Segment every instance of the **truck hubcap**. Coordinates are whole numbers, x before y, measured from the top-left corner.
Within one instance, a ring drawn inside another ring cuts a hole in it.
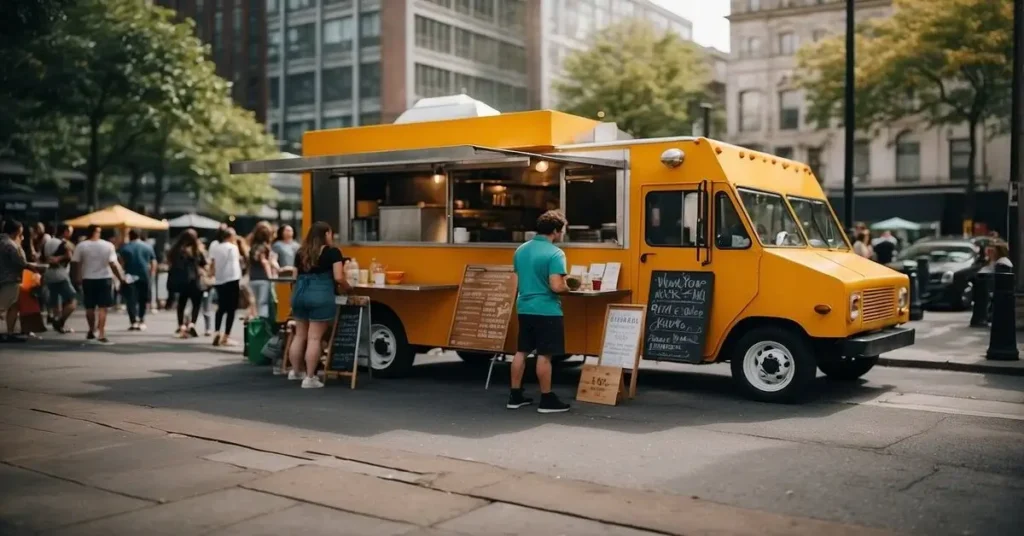
[[[768,392],[776,392],[782,390],[792,381],[795,370],[795,363],[791,352],[782,344],[772,341],[762,341],[751,346],[744,355],[743,369],[745,378],[752,386],[761,391]]]
[[[370,341],[371,355],[371,364],[373,368],[377,370],[386,369],[394,361],[397,350],[397,344],[396,339],[393,333],[388,327],[378,324],[373,324]]]

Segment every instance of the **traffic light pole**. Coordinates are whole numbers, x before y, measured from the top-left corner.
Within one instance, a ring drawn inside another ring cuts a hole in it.
[[[854,72],[855,50],[855,0],[847,0],[846,11],[846,51],[844,113],[845,145],[844,180],[844,196],[843,200],[844,214],[844,224],[847,231],[852,230],[854,223],[854,176],[855,94],[855,77]]]

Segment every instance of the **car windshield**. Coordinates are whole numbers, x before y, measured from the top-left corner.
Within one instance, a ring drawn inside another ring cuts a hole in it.
[[[971,243],[952,243],[948,242],[940,243],[929,243],[917,243],[904,250],[897,256],[897,260],[914,260],[922,256],[927,256],[931,262],[954,262],[958,263],[972,261],[977,257],[977,250]]]
[[[739,197],[762,244],[766,246],[793,247],[805,246],[805,242],[796,222],[781,195],[764,192],[740,189]]]
[[[847,249],[848,247],[844,239],[842,232],[826,202],[819,200],[792,197],[788,197],[789,202],[793,209],[808,238],[809,243],[812,247],[826,249]]]

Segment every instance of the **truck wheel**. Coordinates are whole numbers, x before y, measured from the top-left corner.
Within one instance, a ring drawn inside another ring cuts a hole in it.
[[[371,313],[372,320],[370,337],[371,363],[374,375],[383,378],[395,378],[407,375],[413,366],[415,355],[415,348],[409,343],[401,321],[390,310],[376,308]]]
[[[879,357],[849,358],[841,356],[820,357],[817,361],[818,368],[831,380],[840,381],[850,381],[858,379],[874,367],[878,362]]]
[[[804,338],[790,330],[776,327],[760,327],[752,330],[741,337],[736,343],[731,360],[732,377],[744,394],[754,400],[776,403],[790,403],[802,401],[808,394],[816,374],[815,358]]]
[[[468,365],[472,365],[476,366],[488,364],[496,354],[492,353],[467,351],[456,351],[457,355]]]

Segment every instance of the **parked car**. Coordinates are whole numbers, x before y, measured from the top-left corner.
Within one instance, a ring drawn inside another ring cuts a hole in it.
[[[929,259],[929,275],[926,291],[921,299],[926,306],[940,306],[963,310],[971,308],[973,303],[975,275],[986,265],[985,248],[992,239],[985,237],[968,238],[954,237],[936,237],[921,240],[900,252],[889,266],[899,271],[906,263],[916,264],[918,257],[925,256]]]

